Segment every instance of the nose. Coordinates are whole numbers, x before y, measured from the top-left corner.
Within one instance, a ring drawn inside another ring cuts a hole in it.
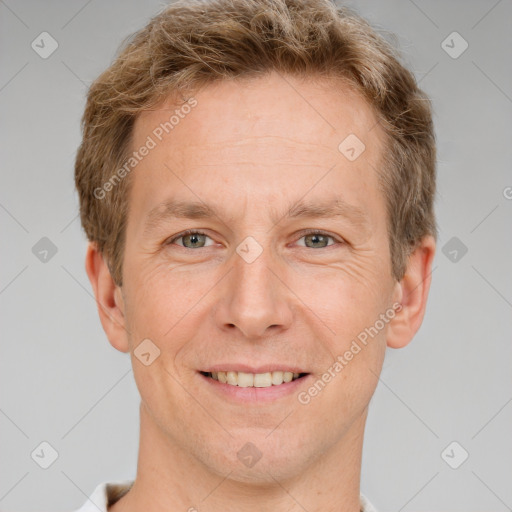
[[[219,303],[215,311],[217,325],[222,329],[238,329],[247,339],[256,340],[289,328],[292,322],[293,315],[292,302],[293,295],[287,286],[283,268],[274,260],[269,249],[265,248],[255,260],[245,259],[236,252],[232,255],[233,267],[219,293]]]

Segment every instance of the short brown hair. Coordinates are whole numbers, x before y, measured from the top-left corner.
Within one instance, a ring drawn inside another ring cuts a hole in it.
[[[410,252],[426,234],[438,237],[433,207],[435,192],[436,152],[430,100],[419,88],[413,74],[402,65],[397,50],[351,9],[337,6],[328,0],[186,0],[170,4],[123,44],[117,58],[91,85],[82,121],[83,139],[76,156],[75,181],[79,195],[81,221],[88,238],[96,243],[107,261],[114,281],[122,286],[122,265],[130,179],[123,179],[99,200],[97,192],[123,164],[127,156],[133,127],[137,114],[156,105],[168,96],[185,90],[191,91],[214,81],[229,78],[260,76],[272,71],[298,76],[337,77],[351,85],[370,105],[387,137],[386,150],[382,156],[380,180],[387,202],[390,249],[393,277],[402,280]]]

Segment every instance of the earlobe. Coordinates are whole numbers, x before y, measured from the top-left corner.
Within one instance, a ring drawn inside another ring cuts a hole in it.
[[[112,346],[122,352],[129,352],[129,345],[128,334],[125,322],[125,308],[121,288],[117,286],[112,278],[109,268],[94,242],[90,242],[87,251],[85,263],[85,267],[95,295],[98,311],[103,328]]]
[[[397,292],[402,307],[389,324],[387,335],[387,345],[391,348],[403,348],[411,341],[421,325],[424,317],[431,282],[432,264],[435,253],[435,239],[430,235],[425,237],[409,257],[407,268],[403,278],[397,285]]]

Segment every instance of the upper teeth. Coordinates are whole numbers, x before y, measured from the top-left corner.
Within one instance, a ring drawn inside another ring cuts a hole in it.
[[[212,372],[211,377],[219,382],[241,387],[269,387],[273,385],[278,385],[289,382],[299,377],[299,373],[286,372],[278,371],[256,374],[241,372],[228,371],[226,372],[220,371],[218,372]]]

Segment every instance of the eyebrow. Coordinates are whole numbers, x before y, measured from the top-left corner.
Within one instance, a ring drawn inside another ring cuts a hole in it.
[[[345,218],[360,229],[365,229],[368,224],[368,219],[366,214],[360,207],[349,204],[338,197],[326,202],[307,201],[301,200],[291,206],[284,215],[277,215],[272,207],[270,209],[274,225],[279,223],[283,218],[294,219],[305,218],[309,219],[318,218],[335,218],[340,217]],[[208,219],[216,217],[221,220],[227,216],[217,207],[198,201],[183,201],[170,199],[161,203],[152,209],[147,216],[144,231],[149,232],[158,227],[163,221],[180,218],[191,219]]]

